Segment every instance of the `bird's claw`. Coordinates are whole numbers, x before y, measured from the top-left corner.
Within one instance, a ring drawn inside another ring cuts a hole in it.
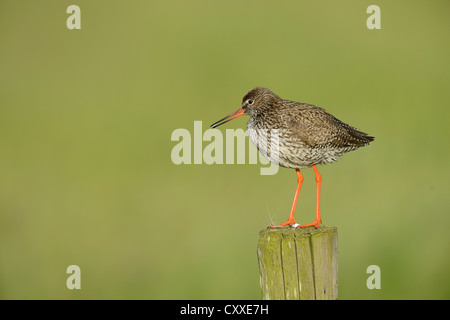
[[[313,226],[317,229],[320,225],[322,221],[321,220],[317,220],[313,222],[308,224],[303,225],[295,224],[296,229],[297,228],[301,228]]]

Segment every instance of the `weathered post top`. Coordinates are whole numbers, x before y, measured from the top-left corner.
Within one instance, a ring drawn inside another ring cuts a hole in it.
[[[260,282],[263,299],[296,300],[332,300],[337,299],[338,285],[338,260],[337,227],[321,226],[317,228],[312,227],[302,228],[270,228],[261,231],[258,243],[258,255],[260,274]]]

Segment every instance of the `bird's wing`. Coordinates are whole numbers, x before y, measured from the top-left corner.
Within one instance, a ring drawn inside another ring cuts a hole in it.
[[[298,138],[312,147],[329,146],[340,147],[344,148],[351,147],[356,147],[363,146],[374,139],[370,136],[343,122],[319,107],[307,104],[298,104],[291,106],[299,109],[291,114],[292,116],[289,121],[290,127]]]

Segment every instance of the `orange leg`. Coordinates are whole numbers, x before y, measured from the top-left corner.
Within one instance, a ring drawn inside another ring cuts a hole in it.
[[[315,165],[313,165],[313,168],[315,172],[316,178],[315,177],[316,183],[316,219],[314,222],[307,224],[303,225],[299,225],[296,227],[306,227],[313,226],[316,228],[318,228],[322,222],[320,214],[320,198],[321,180],[321,176],[317,169]]]
[[[299,194],[303,181],[303,177],[299,169],[296,169],[296,171],[298,179],[298,183],[291,210],[287,221],[279,225],[271,225],[268,227],[280,227],[288,225],[291,226],[295,223],[295,219],[294,217],[296,205]]]

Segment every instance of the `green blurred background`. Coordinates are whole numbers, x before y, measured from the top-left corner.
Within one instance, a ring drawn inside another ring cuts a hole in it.
[[[260,176],[260,165],[173,165],[171,157],[173,129],[185,128],[193,132],[193,120],[203,120],[203,128],[238,108],[243,95],[254,86],[266,86],[282,97],[322,106],[340,119],[377,137],[373,144],[344,156],[338,163],[319,167],[322,177],[322,212],[324,224],[339,227],[339,299],[450,299],[449,171],[450,25],[448,1],[193,1],[45,1],[0,1],[0,299],[28,299],[261,299],[256,251],[258,232],[272,222],[283,223],[288,215],[296,185],[295,171],[282,168],[274,176]],[[315,210],[315,186],[313,170],[304,169],[305,180],[296,214],[298,222],[312,222]],[[66,289],[66,268],[73,263],[81,267],[81,290]],[[381,290],[366,289],[366,268],[373,264],[381,267]],[[373,3],[381,6],[381,30],[368,30],[366,8]],[[66,29],[67,9],[72,3],[81,6],[81,30]],[[246,128],[244,116],[220,128]]]

